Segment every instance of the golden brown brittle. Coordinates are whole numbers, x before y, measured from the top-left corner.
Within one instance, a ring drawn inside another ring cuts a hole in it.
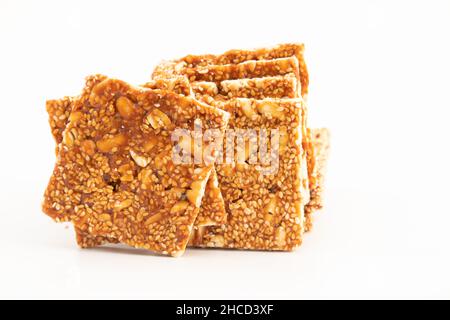
[[[309,204],[310,193],[310,189],[317,188],[317,177],[316,179],[317,170],[314,169],[315,159],[311,145],[310,131],[307,127],[306,118],[307,109],[302,107],[302,122],[299,128],[302,132],[302,143],[304,152],[301,156],[301,162],[302,170],[299,179],[305,183],[305,187],[302,191],[302,196],[306,203],[305,214],[305,224],[310,224],[310,214],[315,210],[315,206]],[[193,84],[193,91],[195,92],[198,99],[212,105],[217,105],[220,107],[221,104],[229,100],[229,97],[218,93],[217,86],[211,82],[197,82]],[[269,84],[273,84],[273,78],[266,79],[268,78],[257,78],[256,79],[267,86],[263,90],[269,99],[275,94],[268,88],[274,88]],[[235,91],[236,93],[245,91],[248,86],[248,80],[254,80],[255,78],[251,79],[243,79],[243,82],[238,82]],[[296,96],[296,86],[287,86],[290,90],[290,94]],[[283,88],[286,86],[286,82],[280,82],[281,88],[289,93],[289,89]],[[245,110],[249,116],[255,113],[253,110]],[[317,193],[313,191],[312,195],[315,196]],[[310,177],[312,178],[314,183],[310,182]]]
[[[153,77],[170,77],[180,73],[183,68],[194,68],[198,66],[217,65],[236,64],[251,60],[270,60],[295,56],[297,58],[299,65],[299,72],[302,97],[305,98],[308,92],[309,77],[304,57],[304,44],[291,43],[289,44],[281,44],[273,47],[248,50],[231,50],[219,55],[213,55],[209,54],[203,55],[189,55],[177,60],[165,62],[156,67],[153,73]]]
[[[299,129],[302,121],[302,110],[304,106],[302,99],[268,99],[260,100],[239,98],[223,102],[213,102],[215,106],[221,107],[231,114],[229,129],[263,128],[268,130],[273,129],[280,129],[279,166],[276,172],[269,174],[262,174],[260,165],[251,165],[246,162],[242,164],[216,164],[219,180],[219,185],[229,214],[227,223],[221,226],[199,228],[194,235],[191,235],[190,244],[194,246],[270,250],[292,250],[301,243],[304,219],[304,208],[307,200],[301,190],[307,187],[299,178],[302,170],[302,133]]]
[[[223,198],[217,183],[217,172],[213,169],[208,183],[205,190],[205,194],[199,214],[195,222],[195,226],[205,226],[223,224],[226,220],[226,213]],[[49,123],[53,135],[58,145],[62,140],[62,134],[69,121],[69,117],[76,97],[64,97],[64,99],[47,101],[47,110],[49,117]],[[152,89],[166,89],[187,96],[191,95],[191,87],[186,78],[181,76],[168,79],[158,79],[148,82],[141,86]],[[90,235],[88,231],[82,231],[81,228],[75,228],[77,243],[83,248],[87,248],[96,246],[107,243],[117,243],[118,241],[111,236],[107,237]]]
[[[273,98],[295,98],[297,95],[297,80],[294,74],[288,74],[280,76],[272,76],[260,78],[249,78],[230,80],[225,80],[218,83],[210,82],[192,82],[192,89],[196,95],[209,95],[215,98],[224,100],[234,98],[252,98],[256,99]]]
[[[284,74],[294,73],[298,76],[298,61],[296,57],[288,57],[286,58],[280,58],[272,60],[267,60],[247,61],[237,64],[215,65],[200,66],[191,68],[182,69],[181,74],[187,76],[190,82],[199,81],[222,82],[220,81],[247,78],[257,78],[269,76],[286,75]]]
[[[57,163],[45,195],[43,206],[44,211],[57,221],[73,221],[77,227],[94,235],[107,237],[111,236],[121,242],[167,254],[178,255],[184,251],[194,221],[198,214],[200,202],[212,167],[204,165],[174,165],[171,159],[171,147],[170,134],[175,127],[189,129],[195,119],[201,119],[207,128],[225,129],[228,114],[171,92],[132,87],[121,81],[95,76],[88,79],[86,88],[74,106],[69,124],[64,132]],[[185,190],[180,196],[179,189]]]
[[[279,98],[279,92],[286,90],[288,97],[301,97],[306,98],[308,90],[309,78],[303,55],[304,48],[303,44],[283,44],[270,48],[265,48],[253,50],[232,50],[220,55],[189,55],[178,60],[165,62],[155,68],[152,76],[163,77],[169,77],[179,74],[186,74],[192,81],[199,78],[203,81],[192,82],[193,90],[198,98],[208,95],[219,101],[225,101],[233,97],[264,98]],[[307,109],[304,107],[302,130],[304,130],[303,139],[303,147],[306,152],[306,157],[309,185],[311,192],[311,204],[306,205],[306,220],[309,220],[310,213],[315,210],[314,197],[318,194],[315,190],[318,185],[316,162],[314,155],[314,146],[311,140],[311,134],[307,122]],[[293,57],[298,61],[299,68],[294,68],[294,74],[301,86],[294,91],[288,83],[279,82],[278,88],[274,88],[272,78],[281,75],[285,78],[288,74],[284,75],[285,67],[280,67],[281,73],[274,73],[273,77],[255,78],[260,74],[271,75],[274,71],[274,62]],[[255,90],[255,83],[260,85],[263,89]],[[255,73],[256,66],[261,67]],[[221,79],[235,79],[221,81]],[[228,90],[224,90],[223,83]],[[242,78],[236,78],[239,74]]]

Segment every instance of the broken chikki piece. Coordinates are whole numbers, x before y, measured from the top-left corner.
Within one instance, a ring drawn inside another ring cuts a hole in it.
[[[75,104],[69,118],[70,122],[64,131],[54,172],[44,196],[43,211],[57,221],[72,221],[76,227],[93,235],[107,238],[111,237],[123,243],[175,256],[183,253],[195,220],[199,212],[199,207],[212,167],[205,163],[197,164],[174,164],[172,160],[172,149],[171,134],[176,127],[190,130],[195,119],[201,120],[205,129],[217,129],[224,132],[229,114],[172,92],[133,87],[121,81],[94,76],[88,79],[86,88]]]
[[[226,213],[223,198],[217,183],[217,174],[214,168],[205,189],[205,194],[199,214],[195,222],[195,226],[203,226],[223,224],[226,220]],[[49,122],[53,136],[57,144],[61,143],[62,139],[62,133],[67,125],[74,102],[78,98],[74,97],[64,97],[63,99],[55,100],[48,100],[46,106],[49,117]],[[152,89],[166,89],[187,96],[191,95],[191,87],[186,78],[181,76],[168,79],[159,79],[148,82],[141,86]],[[107,243],[117,243],[118,241],[111,236],[107,237],[90,235],[88,231],[83,231],[80,227],[75,227],[77,243],[83,248],[92,247]],[[97,76],[97,81],[105,78],[102,76]],[[91,86],[96,85],[92,81]]]
[[[299,129],[301,124],[304,104],[301,99],[268,99],[260,100],[239,98],[216,104],[231,114],[228,128],[236,130],[248,128],[261,128],[270,131],[275,129],[279,131],[279,146],[271,146],[271,150],[279,152],[278,162],[273,171],[263,173],[263,164],[250,164],[250,153],[246,152],[244,163],[225,163],[216,165],[219,179],[219,185],[227,207],[229,214],[227,223],[221,226],[200,227],[191,235],[190,244],[195,246],[248,249],[259,250],[278,250],[289,251],[301,244],[304,225],[304,207],[308,200],[303,190],[307,187],[307,181],[302,180],[302,171],[306,170],[302,165],[302,133]],[[258,144],[257,154],[263,152]],[[272,153],[269,158],[276,161]]]

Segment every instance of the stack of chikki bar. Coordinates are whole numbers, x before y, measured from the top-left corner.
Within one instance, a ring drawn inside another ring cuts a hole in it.
[[[152,81],[140,86],[132,86],[124,82],[99,75],[89,77],[80,96],[47,101],[47,107],[52,133],[57,143],[57,162],[45,194],[43,211],[57,221],[73,221],[80,247],[91,247],[107,243],[121,243],[175,256],[182,254],[187,246],[290,251],[301,243],[303,233],[311,228],[312,212],[322,207],[323,182],[329,144],[327,129],[308,129],[306,99],[308,89],[308,75],[303,56],[303,44],[287,44],[258,50],[232,50],[220,55],[189,56],[160,64],[154,69]],[[209,129],[218,131],[223,140],[229,132],[247,132],[240,137],[244,151],[227,139],[222,146],[202,136],[202,162],[174,163],[172,134],[179,129],[192,130],[197,122],[201,122],[205,131]],[[247,133],[277,131],[271,138],[277,142],[264,152],[250,143],[263,137]],[[226,147],[235,149],[231,160],[223,158]]]

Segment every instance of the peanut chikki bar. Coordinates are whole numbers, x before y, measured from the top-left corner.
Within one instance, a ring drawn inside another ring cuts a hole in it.
[[[78,98],[76,97],[67,96],[61,99],[49,100],[46,103],[46,109],[49,116],[49,122],[52,134],[58,145],[62,140],[62,135],[69,121],[69,117],[72,110],[73,102]],[[163,89],[175,92],[176,93],[187,96],[191,95],[191,86],[185,77],[179,76],[175,76],[170,79],[154,79],[141,86],[151,89]],[[107,78],[101,75],[97,75],[95,81],[91,81],[90,84],[92,85]],[[87,87],[83,90],[85,91],[91,89]]]
[[[229,213],[227,223],[221,226],[201,227],[191,236],[190,244],[195,246],[265,250],[291,250],[300,245],[302,239],[304,220],[304,208],[308,199],[304,197],[302,190],[306,187],[301,178],[303,169],[301,158],[303,153],[302,146],[302,133],[299,129],[302,119],[304,104],[301,99],[266,99],[262,100],[237,98],[215,104],[231,114],[229,129],[235,129],[262,128],[268,130],[276,129],[280,131],[279,144],[279,161],[277,170],[263,174],[261,166],[249,163],[250,152],[246,152],[245,163],[225,163],[216,165],[219,179],[219,184]]]
[[[329,151],[329,131],[325,127],[320,129],[312,129],[312,140],[316,154],[315,156],[317,160],[318,164],[316,168],[319,179],[318,187],[313,191],[311,198],[310,205],[305,207],[305,215],[309,214],[309,219],[306,220],[305,225],[305,232],[311,230],[312,226],[312,216],[313,210],[320,210],[323,206],[323,200],[322,195],[324,187],[324,181]],[[206,232],[213,232],[205,228],[199,227],[191,237],[190,244],[196,246],[204,246],[203,242],[203,238]]]
[[[196,119],[201,119],[206,129],[219,129],[222,133],[226,126],[228,114],[183,96],[163,90],[155,90],[133,87],[119,80],[104,79],[94,76],[87,81],[96,85],[87,85],[80,99],[76,101],[59,147],[58,160],[46,191],[43,206],[44,212],[57,221],[72,221],[80,229],[96,236],[112,237],[126,244],[176,256],[183,252],[199,210],[200,204],[212,167],[204,163],[197,165],[174,165],[171,156],[172,145],[170,136],[175,128],[190,129]]]
[[[195,226],[203,226],[220,224],[226,222],[226,213],[222,196],[217,183],[217,174],[214,168],[205,189],[205,193],[199,214],[195,222]],[[61,143],[63,132],[67,124],[73,104],[76,99],[75,97],[66,97],[62,99],[47,101],[47,111],[49,115],[49,121],[52,133],[57,143]],[[185,77],[175,77],[171,79],[161,79],[153,80],[143,85],[143,87],[154,89],[167,89],[186,96],[191,95],[191,88],[189,83]],[[92,247],[108,243],[117,243],[118,241],[112,237],[97,236],[93,236],[77,227],[75,227],[77,243],[84,248]],[[104,79],[104,76],[96,76],[100,79]]]
[[[297,58],[299,65],[299,72],[301,87],[301,93],[304,99],[306,97],[308,90],[309,78],[304,56],[304,44],[292,43],[290,44],[283,44],[272,47],[249,50],[231,50],[219,55],[214,55],[210,54],[204,55],[189,55],[183,58],[173,61],[167,61],[156,67],[153,73],[153,77],[165,77],[180,74],[184,68],[192,68],[200,66],[217,65],[236,64],[252,60],[270,60],[295,56]]]
[[[301,95],[305,99],[307,94],[309,81],[307,69],[303,56],[304,46],[301,44],[283,44],[271,48],[252,50],[232,50],[220,55],[202,55],[198,56],[190,55],[178,60],[166,62],[156,67],[153,77],[169,77],[175,74],[186,74],[191,77],[191,80],[195,78],[195,73],[209,73],[209,69],[215,70],[210,76],[200,75],[201,77],[215,81],[224,77],[221,75],[217,76],[214,72],[232,68],[231,64],[235,63],[234,72],[244,70],[243,78],[249,78],[254,77],[254,73],[243,67],[242,62],[249,61],[251,66],[254,61],[248,60],[262,60],[262,65],[266,64],[274,59],[293,57],[298,60],[299,68],[294,74],[298,79],[301,84],[294,92],[290,91],[289,97],[296,97]],[[314,147],[311,141],[311,134],[308,130],[303,136],[303,146],[306,151],[306,160],[308,164],[308,173],[309,187],[312,191],[312,197],[316,194],[313,190],[318,187],[318,180],[315,175],[317,171],[315,167],[316,162],[314,158]],[[227,80],[218,83],[201,81],[192,83],[194,91],[197,95],[208,94],[220,100],[225,100],[231,98],[223,94],[221,84]],[[240,97],[259,98],[257,91],[252,90],[251,83],[256,81],[253,79],[239,79],[231,84],[235,87],[231,97]],[[280,97],[274,92],[269,90],[266,95],[261,98],[268,97]],[[305,129],[307,126],[307,111],[305,107],[303,116]],[[309,216],[312,210],[306,210],[307,214],[306,219],[309,220]],[[273,67],[268,71],[261,71],[269,74],[273,71]],[[256,94],[253,96],[245,94],[248,92]],[[215,92],[214,94],[204,92],[206,87],[206,91]],[[230,77],[230,71],[225,76]],[[313,203],[306,206],[310,206],[314,207]],[[286,85],[281,82],[281,87]],[[193,70],[197,70],[194,74]],[[264,82],[259,81],[260,84]]]
[[[302,156],[302,167],[307,167],[311,172],[302,171],[302,176],[299,178],[303,181],[308,181],[308,188],[305,188],[302,192],[304,198],[307,200],[311,189],[311,197],[315,197],[317,193],[313,191],[318,187],[317,170],[315,170],[315,163],[314,150],[310,146],[311,144],[310,139],[311,131],[307,128],[306,117],[306,108],[303,108],[303,112],[302,123],[300,127],[302,131],[303,141],[302,141],[305,152]],[[248,87],[248,80],[253,80],[257,79],[261,84],[267,84],[262,86],[262,90],[266,96],[264,98],[272,98],[277,97],[276,91],[277,92],[283,91],[288,93],[288,95],[296,95],[295,86],[290,86],[285,83],[287,82],[276,81],[279,85],[279,87],[273,85],[273,78],[271,77],[264,78],[242,79],[244,80],[235,84],[235,92],[238,97],[240,92],[246,92]],[[230,99],[227,95],[220,94],[216,84],[212,82],[193,82],[192,88],[198,100],[214,105],[224,102]],[[306,205],[305,212],[305,225],[312,225],[312,212],[317,209],[314,205],[314,198]]]

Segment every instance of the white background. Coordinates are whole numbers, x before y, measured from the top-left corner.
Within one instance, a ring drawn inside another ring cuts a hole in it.
[[[384,298],[450,298],[449,123],[450,119],[450,1],[444,1],[223,1],[104,1],[0,1],[0,226],[0,298]],[[178,57],[190,53],[219,53],[227,49],[260,47],[283,42],[304,42],[311,79],[309,105],[312,126],[328,126],[332,132],[332,149],[327,179],[326,208],[316,216],[314,231],[306,235],[302,247],[292,253],[278,253],[211,250],[189,250],[179,259],[155,256],[144,251],[122,248],[78,249],[72,229],[55,223],[40,211],[40,202],[55,160],[53,140],[48,126],[44,100],[79,93],[87,74],[102,73],[138,84],[149,79],[152,69],[161,59]]]

